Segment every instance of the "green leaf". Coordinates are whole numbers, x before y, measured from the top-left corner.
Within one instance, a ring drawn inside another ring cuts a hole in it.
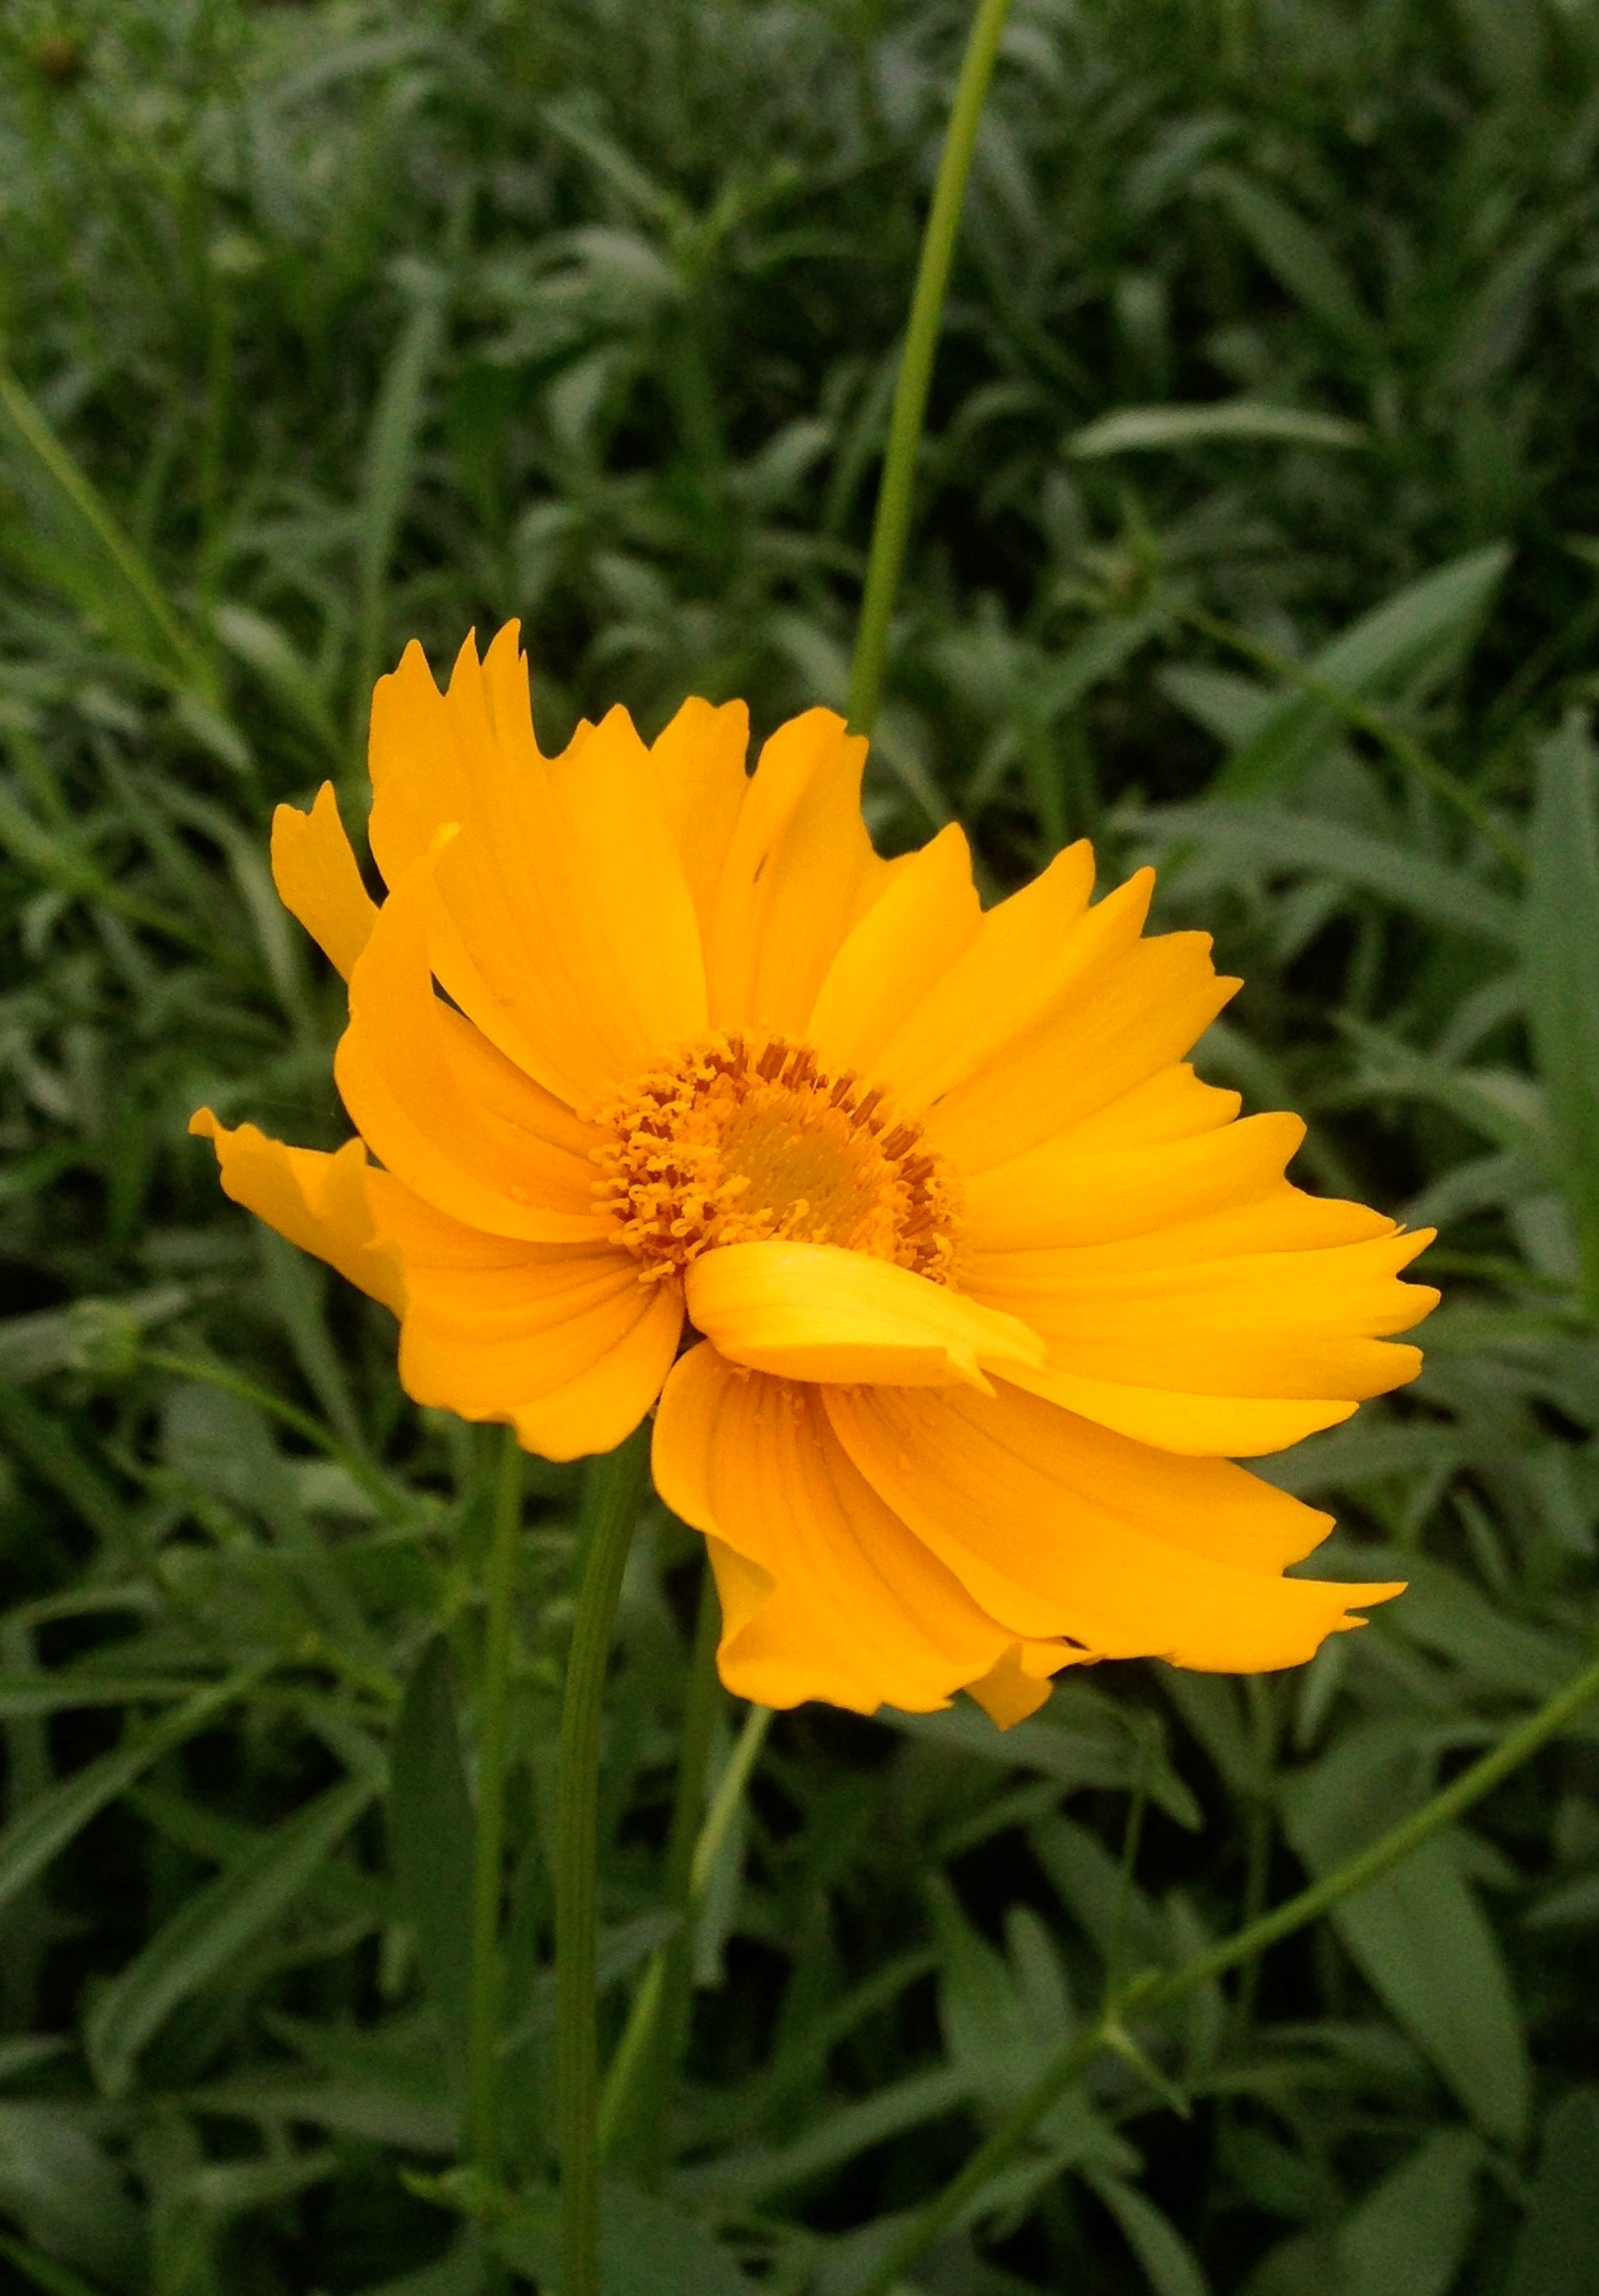
[[[1599,1315],[1599,815],[1596,811],[1595,750],[1581,725],[1574,719],[1540,749],[1527,916],[1527,995],[1533,1046],[1555,1144],[1555,1156],[1577,1231],[1584,1293],[1590,1313]]]
[[[601,2198],[601,2296],[749,2296],[753,2283],[707,2231],[660,2199],[626,2184],[608,2183]],[[559,2206],[552,2200],[526,2207],[496,2234],[499,2253],[518,2270],[536,2278],[545,2296],[561,2296],[563,2281]]]
[[[1192,2252],[1163,2212],[1127,2181],[1104,2176],[1090,2175],[1087,2181],[1119,2225],[1154,2296],[1207,2296],[1207,2283]]]
[[[1000,1733],[974,1708],[962,1705],[931,1714],[911,1714],[884,1707],[879,1718],[906,1737],[977,1756],[985,1761],[1054,1778],[1065,1786],[1131,1789],[1140,1780],[1151,1799],[1181,1826],[1194,1830],[1202,1822],[1198,1805],[1151,1732],[1140,1735],[1129,1724],[1127,1709],[1086,1683],[1060,1682],[1041,1712]]]
[[[464,1765],[456,1668],[448,1639],[441,1634],[430,1641],[409,1682],[396,1725],[387,1808],[388,1837],[401,1906],[414,1931],[426,1988],[461,2095],[465,2082],[470,2016],[475,1819]]]
[[[1385,840],[1314,815],[1217,803],[1174,807],[1127,817],[1134,833],[1216,850],[1287,872],[1323,874],[1367,893],[1427,924],[1518,952],[1522,944],[1522,918],[1515,904],[1461,872]]]
[[[45,2248],[55,2262],[126,2285],[126,2265],[140,2250],[139,2218],[119,2163],[100,2142],[82,2106],[6,2101],[0,2104],[0,2209],[19,2222],[30,2243]]]
[[[1475,2182],[1484,2162],[1481,2142],[1470,2130],[1439,2129],[1368,2195],[1338,2231],[1335,2241],[1343,2275],[1343,2296],[1391,2296],[1396,2289],[1408,2296],[1446,2296],[1461,2265],[1476,2213]]]
[[[1368,348],[1375,339],[1375,328],[1348,274],[1322,235],[1289,203],[1254,180],[1223,164],[1211,165],[1202,179],[1204,188],[1218,195],[1262,262],[1289,295],[1336,334],[1357,348]]]
[[[1338,1904],[1330,1917],[1361,1972],[1485,2132],[1514,2145],[1524,2138],[1530,2106],[1531,2076],[1526,2036],[1496,1937],[1462,1872],[1457,1835],[1434,1835],[1378,1881]],[[1377,1724],[1354,1729],[1323,1759],[1288,1782],[1284,1796],[1288,1839],[1313,1875],[1320,1877],[1398,1822],[1424,1798],[1426,1781],[1402,1748],[1396,1754],[1390,1728]]]
[[[363,717],[383,653],[386,586],[400,525],[410,498],[427,395],[444,337],[445,303],[442,288],[431,282],[421,285],[385,372],[368,439],[359,522],[359,576],[361,653],[356,688]]]
[[[1568,2091],[1552,2108],[1545,2123],[1538,2168],[1527,2217],[1513,2253],[1504,2296],[1592,2296],[1599,2283],[1599,2088],[1583,2087]]]
[[[0,2233],[0,2255],[22,2273],[29,2285],[44,2292],[44,2296],[100,2296],[91,2284],[69,2268],[14,2239]]]
[[[1209,404],[1135,407],[1116,410],[1083,427],[1067,441],[1067,452],[1076,460],[1090,460],[1130,451],[1171,450],[1218,440],[1274,441],[1347,450],[1364,445],[1366,434],[1359,424],[1309,411],[1237,399]]]
[[[1492,545],[1456,560],[1410,584],[1358,620],[1304,665],[1317,682],[1355,700],[1416,683],[1436,681],[1463,653],[1507,567],[1510,555],[1504,545]],[[1279,699],[1227,761],[1210,787],[1213,797],[1251,797],[1291,783],[1337,739],[1344,723],[1332,704],[1292,690]]]
[[[0,441],[43,516],[62,533],[63,547],[54,550],[34,536],[30,554],[42,575],[87,613],[106,622],[129,656],[166,685],[207,697],[213,684],[205,658],[170,602],[163,587],[8,366],[0,360]]]
[[[253,1940],[277,1920],[314,1877],[333,1848],[374,1796],[370,1778],[344,1781],[267,1834],[186,1901],[95,2001],[86,2024],[86,2046],[92,2069],[105,2094],[121,2096],[131,2084],[139,2051],[180,2003],[217,1978]]]
[[[31,1800],[0,1833],[0,1909],[9,1904],[90,1821],[160,1757],[211,1723],[226,1707],[252,1687],[264,1669],[253,1666],[208,1689],[154,1725]]]

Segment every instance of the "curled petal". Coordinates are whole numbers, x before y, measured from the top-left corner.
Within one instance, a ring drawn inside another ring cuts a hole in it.
[[[346,980],[370,938],[377,914],[341,820],[333,784],[323,784],[308,815],[286,804],[277,807],[272,824],[271,856],[274,881],[282,901]]]
[[[225,1192],[297,1246],[319,1256],[363,1290],[400,1313],[406,1301],[400,1252],[378,1234],[369,1184],[373,1175],[363,1144],[354,1139],[332,1153],[291,1147],[246,1124],[230,1132],[207,1107],[190,1118],[189,1132],[213,1141]]]
[[[891,1262],[832,1245],[778,1241],[733,1244],[707,1252],[690,1264],[686,1286],[690,1319],[727,1357],[748,1367],[797,1380],[865,1381],[938,1386],[963,1383],[988,1391],[984,1368],[1044,1364],[1043,1345],[1023,1323]]]

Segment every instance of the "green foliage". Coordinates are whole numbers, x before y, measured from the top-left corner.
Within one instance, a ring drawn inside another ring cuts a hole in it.
[[[0,1481],[7,1605],[0,1623],[0,2253],[13,2285],[84,2296],[458,2296],[552,2271],[556,1715],[576,1564],[577,1477],[532,1463],[512,1676],[504,2075],[511,2202],[462,2171],[473,1779],[494,1445],[398,1397],[389,1318],[250,1227],[183,1127],[196,1104],[331,1145],[338,991],[278,907],[264,864],[270,807],[332,777],[355,824],[369,683],[418,634],[441,667],[469,626],[525,619],[545,736],[619,697],[653,729],[686,691],[749,694],[762,731],[795,706],[841,701],[894,356],[966,12],[951,0],[424,0],[17,2],[0,21]],[[1330,1567],[1412,1588],[1297,1675],[1242,1682],[1105,1666],[1005,1738],[976,1716],[780,1716],[695,1900],[692,1954],[662,1896],[699,1577],[698,1542],[655,1512],[625,1582],[603,1760],[601,2002],[608,2045],[654,1971],[693,1975],[693,2016],[660,2191],[621,2180],[608,2205],[610,2296],[849,2295],[1057,2045],[1086,2029],[1111,1978],[1179,1964],[1379,1833],[1592,1654],[1599,1397],[1593,643],[1599,620],[1594,300],[1599,13],[1588,0],[1016,0],[982,127],[939,360],[868,802],[888,850],[960,817],[996,890],[1089,831],[1106,880],[1156,857],[1164,923],[1204,926],[1248,988],[1203,1048],[1210,1075],[1312,1119],[1302,1176],[1441,1229],[1424,1379],[1268,1468],[1340,1517]],[[1262,1963],[1132,2022],[902,2285],[933,2295],[1575,2296],[1595,2283],[1599,1719],[1592,1711],[1462,1823]],[[711,1790],[732,1756],[737,1718],[717,1712]]]

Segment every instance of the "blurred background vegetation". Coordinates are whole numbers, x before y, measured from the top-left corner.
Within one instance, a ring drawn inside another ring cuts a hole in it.
[[[570,1603],[576,1476],[532,1462],[516,1682],[507,2059],[519,2211],[483,2227],[458,2176],[462,1906],[490,1452],[396,1393],[391,1324],[224,1202],[192,1107],[331,1145],[338,989],[278,908],[264,866],[270,809],[332,775],[357,822],[370,685],[416,634],[442,671],[467,629],[523,618],[546,745],[617,697],[653,732],[686,691],[750,696],[759,728],[842,692],[897,340],[967,11],[952,0],[10,0],[0,19],[0,1478],[6,1606],[0,1625],[0,2284],[68,2296],[469,2296],[549,2255],[553,1727]],[[780,1716],[710,1873],[694,1945],[695,2015],[664,2176],[622,2155],[609,2296],[843,2296],[1121,1969],[1177,1961],[1367,1840],[1573,1671],[1591,1645],[1599,1494],[1599,857],[1585,716],[1599,688],[1599,4],[1594,0],[1016,0],[982,130],[952,287],[868,803],[887,850],[960,817],[997,892],[1088,832],[1107,881],[1161,858],[1163,921],[1206,926],[1248,987],[1201,1055],[1209,1075],[1313,1120],[1303,1178],[1438,1226],[1446,1291],[1421,1385],[1268,1470],[1339,1514],[1333,1574],[1408,1576],[1413,1591],[1296,1675],[1240,1681],[1106,1665],[1003,1739],[968,1708],[928,1719]],[[1599,1715],[1589,1714],[1473,1815],[1364,1896],[1102,2059],[913,2279],[925,2296],[1591,2296],[1599,2287]],[[629,1572],[607,1742],[603,1967],[613,2031],[655,1946],[699,1543],[658,1513]]]

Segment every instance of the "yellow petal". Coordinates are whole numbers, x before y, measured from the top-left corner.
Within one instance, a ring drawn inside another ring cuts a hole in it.
[[[1101,1140],[1084,1147],[1076,1130],[967,1179],[964,1191],[967,1249],[978,1255],[1047,1246],[1089,1246],[1145,1238],[1149,1264],[1211,1255],[1234,1249],[1292,1249],[1392,1232],[1392,1222],[1363,1206],[1307,1196],[1285,1182],[1283,1170],[1303,1140],[1305,1125],[1295,1116],[1271,1114],[1152,1145]]]
[[[394,1246],[378,1238],[368,1184],[371,1174],[363,1145],[353,1139],[332,1154],[287,1146],[247,1124],[229,1132],[206,1107],[190,1120],[189,1132],[211,1140],[217,1152],[223,1191],[296,1245],[320,1257],[364,1291],[400,1313],[406,1299],[400,1256]]]
[[[686,1279],[690,1320],[726,1356],[753,1369],[799,1380],[881,1381],[919,1385],[963,1383],[987,1390],[983,1369],[1044,1361],[1044,1351],[1034,1334],[1010,1314],[992,1312],[953,1290],[887,1261],[831,1245],[778,1241],[733,1244],[706,1253],[691,1263]]]
[[[1066,1636],[1105,1656],[1162,1656],[1189,1667],[1250,1672],[1302,1662],[1330,1632],[1352,1623],[1350,1605],[1377,1601],[1399,1590],[1394,1584],[1345,1586],[1275,1575],[1276,1555],[1299,1551],[1327,1522],[1233,1466],[1177,1460],[1116,1438],[1047,1403],[1002,1384],[991,1398],[953,1390],[935,1396],[897,1389],[822,1389],[822,1402],[848,1454],[887,1504],[941,1559],[985,1610],[1023,1637]]]
[[[1132,1148],[1183,1140],[1231,1123],[1242,1109],[1240,1095],[1201,1082],[1189,1064],[1173,1062],[1070,1126],[1069,1139],[1074,1150],[1086,1153],[1106,1148],[1118,1155]]]
[[[707,1028],[707,991],[700,930],[678,846],[668,819],[659,773],[625,709],[614,708],[573,753],[551,763],[550,779],[582,927],[584,960],[592,975],[612,974],[607,1001],[629,1024],[630,1044],[608,1082],[620,1082],[657,1064],[661,1056]]]
[[[273,875],[281,899],[346,980],[370,936],[377,914],[341,820],[333,784],[324,783],[307,815],[286,804],[275,809],[270,847]]]
[[[1358,1403],[1333,1396],[1292,1400],[1183,1392],[1151,1385],[1111,1381],[1052,1368],[1012,1370],[1012,1382],[1114,1432],[1173,1453],[1202,1458],[1263,1457],[1354,1416]]]
[[[1209,937],[1193,932],[1117,944],[1106,931],[1102,945],[1036,1026],[1011,1040],[993,1060],[966,1074],[929,1114],[928,1136],[969,1175],[1026,1152],[1123,1096],[1187,1052],[1240,985],[1213,972]],[[1113,895],[1085,920],[1083,935],[1119,898]]]
[[[1116,943],[1136,939],[1147,905],[1153,874],[1148,872],[1090,914],[1087,909],[1095,872],[1092,851],[1082,841],[1057,856],[1034,882],[980,917],[976,930],[933,987],[898,1024],[873,1059],[873,1076],[909,1105],[921,1110],[982,1066],[1007,1043],[1047,1013],[1094,957],[1105,937]]]
[[[859,788],[866,747],[834,714],[817,708],[788,723],[767,742],[742,804],[716,894],[707,958],[712,1025],[801,1035],[829,966],[847,933],[883,888],[889,872],[873,853],[859,811]]]
[[[559,1242],[600,1236],[604,1227],[593,1206],[594,1166],[576,1150],[573,1115],[513,1067],[434,994],[429,958],[434,862],[430,855],[409,872],[391,894],[351,978],[351,1021],[336,1053],[335,1074],[352,1119],[375,1153],[409,1186],[458,1220],[508,1236]]]
[[[962,1273],[982,1301],[1026,1320],[1048,1343],[1048,1368],[1091,1378],[1204,1394],[1292,1400],[1368,1398],[1416,1375],[1418,1350],[1385,1344],[1385,1335],[1413,1326],[1437,1303],[1434,1290],[1399,1282],[1397,1272],[1430,1241],[1430,1232],[1403,1234],[1382,1223],[1386,1231],[1359,1241],[1298,1250],[1252,1251],[1236,1248],[1227,1257],[1188,1258],[1158,1233],[1101,1246],[972,1254]]]
[[[501,630],[482,666],[471,636],[459,652],[448,698],[439,692],[420,644],[410,642],[396,671],[378,680],[373,699],[368,756],[374,799],[369,825],[369,840],[380,871],[391,887],[432,849],[439,830],[451,824],[497,826],[500,793],[531,777],[543,761],[534,737],[524,664],[518,650],[518,626],[514,621]]]
[[[742,701],[715,707],[700,698],[686,701],[651,748],[650,756],[659,782],[663,809],[704,934],[709,937],[717,892],[749,785],[746,761],[749,742],[749,713]]]
[[[843,942],[828,970],[804,1034],[829,1073],[868,1070],[903,1019],[937,983],[979,930],[980,913],[966,841],[959,827],[950,825],[906,862]]]
[[[883,1702],[919,1712],[943,1705],[956,1687],[989,1676],[1012,1641],[878,1499],[842,1451],[813,1388],[736,1369],[704,1343],[679,1360],[668,1382],[656,1423],[653,1458],[656,1485],[675,1512],[707,1533],[725,1610],[720,1670],[734,1693],[785,1708],[817,1697],[867,1713]],[[1034,1663],[1060,1665],[1070,1653],[1046,1648]]]
[[[401,1332],[401,1381],[412,1398],[471,1419],[511,1421],[525,1447],[564,1460],[613,1448],[637,1425],[659,1392],[676,1353],[683,1322],[682,1296],[673,1285],[640,1283],[636,1260],[616,1250],[522,1244],[487,1266],[481,1253],[462,1254],[454,1264],[408,1262],[408,1308]]]
[[[373,849],[391,886],[431,850],[441,828],[460,828],[438,866],[439,902],[431,933],[433,963],[447,992],[499,1051],[574,1108],[592,1108],[620,1081],[644,1072],[705,1025],[704,969],[693,906],[664,812],[659,779],[623,712],[581,734],[564,760],[546,761],[535,744],[511,625],[480,666],[470,640],[458,660],[447,696],[439,695],[419,648],[410,648],[395,675],[380,682],[372,705]]]
[[[1027,1656],[1029,1649],[1034,1653],[1032,1664],[1039,1663],[1036,1654],[1040,1646],[1012,1642],[985,1676],[964,1686],[998,1728],[1005,1729],[1036,1711],[1047,1700],[1052,1684],[1049,1673],[1029,1672]],[[1066,1653],[1067,1658],[1080,1657],[1080,1653]]]

